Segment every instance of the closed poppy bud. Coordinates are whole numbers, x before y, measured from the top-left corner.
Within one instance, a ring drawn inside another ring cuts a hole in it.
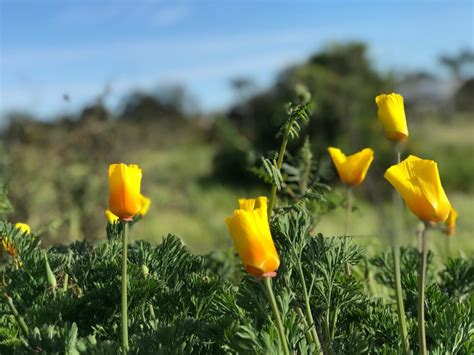
[[[138,213],[141,207],[141,196],[140,189],[142,174],[141,169],[136,165],[128,165],[122,163],[118,164],[111,164],[109,167],[109,210],[120,219],[130,219]]]
[[[456,221],[458,217],[458,214],[456,210],[452,207],[451,208],[449,214],[445,222],[446,228],[446,234],[449,236],[453,236],[455,233],[456,225]]]
[[[378,107],[378,117],[384,127],[385,133],[388,139],[394,141],[403,141],[407,139],[409,135],[407,125],[404,107],[403,96],[393,93],[388,95],[382,94],[376,97],[375,101]]]
[[[16,223],[15,226],[16,229],[20,231],[21,234],[30,234],[31,232],[31,230],[29,226],[25,223]]]
[[[384,176],[399,192],[410,210],[421,220],[427,222],[442,222],[446,220],[450,211],[451,207],[450,203],[441,184],[437,165],[435,161],[421,159],[415,156],[411,155],[409,157],[398,164],[392,166],[385,172]]]
[[[256,199],[239,199],[240,208],[234,211],[233,215],[229,217],[225,220],[231,237],[242,261],[248,273],[256,277],[271,277],[275,275],[280,263],[279,257],[274,244],[269,227],[267,211],[267,197],[260,197]]]
[[[342,181],[347,185],[354,186],[361,184],[364,180],[367,172],[374,158],[374,153],[372,149],[366,148],[350,156],[346,156],[340,149],[336,148],[330,147],[328,151]]]

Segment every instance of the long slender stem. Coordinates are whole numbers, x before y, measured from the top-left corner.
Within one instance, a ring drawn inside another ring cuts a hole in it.
[[[396,224],[400,223],[400,218],[396,218],[394,225],[395,232],[391,239],[395,282],[395,292],[399,325],[399,329],[402,342],[402,350],[404,354],[408,354],[410,350],[404,306],[403,298],[403,294],[401,282],[400,259],[400,251],[398,243],[398,232],[399,228]],[[396,193],[393,200],[394,208],[398,213],[393,215],[400,216],[403,207],[400,196]],[[401,152],[397,147],[396,151],[397,155],[397,163],[400,163],[401,159]]]
[[[347,237],[348,235],[350,220],[353,205],[352,188],[351,186],[348,186],[347,191],[347,201],[346,206],[345,223],[344,236]],[[349,263],[345,263],[345,270],[347,275],[351,275],[351,271],[349,265]]]
[[[127,354],[129,346],[128,345],[128,319],[127,282],[128,275],[127,274],[128,243],[127,239],[128,237],[128,222],[122,221],[123,230],[122,235],[122,293],[121,298],[122,302],[121,309],[122,335],[122,350],[123,354]]]
[[[418,315],[418,323],[419,345],[419,350],[421,355],[426,355],[427,353],[424,312],[425,294],[424,290],[425,288],[426,271],[427,263],[427,240],[426,225],[425,228],[420,231],[421,235],[421,258],[419,274],[419,292]]]
[[[352,187],[350,186],[348,186],[347,191],[347,201],[346,206],[345,223],[344,236],[348,236],[349,227],[350,223],[350,219],[352,211],[353,204],[352,191]]]
[[[290,355],[290,354],[283,324],[278,308],[277,304],[276,299],[273,292],[271,282],[271,278],[265,276],[263,280],[267,293],[274,315],[276,322],[281,344],[285,355]]]
[[[29,335],[29,329],[25,322],[23,318],[19,313],[13,303],[12,299],[8,294],[4,293],[4,295],[7,301],[7,303],[17,322],[23,334],[27,339]]]
[[[280,150],[278,154],[277,165],[278,170],[280,171],[282,166],[283,160],[286,150],[287,145],[289,140],[289,133],[291,125],[290,123],[284,133],[283,138],[282,144],[280,148]],[[268,208],[268,216],[269,220],[270,220],[273,209],[276,202],[276,196],[277,188],[274,184],[271,189]]]
[[[298,271],[302,285],[305,303],[305,309],[307,320],[309,321],[310,325],[311,336],[316,347],[316,351],[318,354],[321,353],[321,344],[317,333],[316,326],[313,318],[309,300],[309,297],[303,271],[302,269],[301,262],[299,262]]]

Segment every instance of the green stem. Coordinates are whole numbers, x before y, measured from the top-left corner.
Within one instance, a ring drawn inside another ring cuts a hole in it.
[[[352,188],[350,185],[347,189],[347,202],[346,206],[345,223],[344,236],[348,237],[348,232],[349,228],[350,220],[352,209],[353,204],[352,193]]]
[[[306,320],[306,318],[303,312],[300,307],[295,307],[295,310],[298,315],[301,319],[305,330],[305,336],[308,342],[309,343],[313,343],[314,341],[310,332],[309,331],[309,326]]]
[[[394,269],[395,287],[395,293],[397,305],[397,311],[399,324],[399,328],[402,344],[402,350],[404,354],[409,354],[410,350],[404,306],[403,294],[401,281],[400,260],[400,250],[398,244],[399,228],[397,224],[401,222],[401,218],[395,218],[395,227],[394,225],[395,232],[392,238],[392,253]],[[397,213],[396,216],[400,216],[403,206],[400,196],[396,193],[393,200],[394,208]],[[400,163],[401,159],[401,152],[397,146],[396,150],[397,156],[397,163]]]
[[[271,278],[265,276],[263,280],[267,293],[274,315],[276,322],[281,344],[285,355],[290,355],[290,354],[283,324],[278,308],[277,304],[272,288],[271,282]]]
[[[7,303],[16,320],[19,325],[22,332],[25,337],[28,338],[29,334],[29,329],[25,322],[23,318],[19,313],[13,303],[12,299],[8,294],[4,293],[4,295],[7,301]]]
[[[277,165],[278,170],[280,171],[282,166],[283,160],[286,150],[287,145],[289,140],[289,135],[291,124],[292,123],[289,123],[285,131],[283,137],[282,146],[281,144],[280,150],[278,154]],[[277,187],[274,184],[271,189],[270,197],[269,201],[268,210],[268,219],[270,220],[276,200]]]
[[[299,262],[298,267],[298,271],[302,285],[305,302],[305,308],[307,320],[309,321],[311,329],[311,336],[316,347],[316,351],[318,354],[321,353],[321,343],[320,343],[316,328],[316,325],[313,318],[309,300],[309,297],[303,271],[302,269],[301,262]]]
[[[395,275],[395,292],[397,304],[397,310],[399,322],[399,329],[402,340],[402,348],[404,353],[407,354],[409,353],[409,342],[408,338],[406,320],[404,306],[402,288],[401,282],[400,261],[400,250],[398,246],[394,240],[392,247],[392,251],[394,267]]]
[[[426,271],[427,263],[427,235],[426,231],[427,229],[426,224],[424,229],[420,230],[421,236],[421,260],[419,274],[419,292],[418,315],[418,323],[419,345],[419,350],[421,355],[426,355],[427,353],[424,312],[425,294],[424,290],[425,288]]]
[[[348,238],[348,233],[350,221],[350,217],[351,217],[353,203],[352,192],[352,187],[348,185],[347,194],[346,214],[345,217],[345,225],[344,236]],[[345,263],[345,270],[347,275],[351,275],[351,269],[350,271],[349,263]]]
[[[121,302],[122,300],[121,309],[122,335],[122,350],[123,354],[127,354],[128,350],[128,315],[127,292],[127,268],[128,240],[127,242],[128,234],[128,224],[126,221],[122,221],[123,230],[122,235],[122,277]]]

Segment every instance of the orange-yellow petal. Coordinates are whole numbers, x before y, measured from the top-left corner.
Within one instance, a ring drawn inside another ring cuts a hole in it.
[[[271,234],[268,222],[267,209],[267,197],[260,197],[256,199],[243,199],[239,200],[240,209],[234,211],[233,215],[227,218],[226,221],[231,237],[242,261],[247,271],[257,277],[276,271],[278,269],[280,262]]]
[[[151,205],[151,199],[142,195],[141,195],[140,199],[141,207],[137,215],[144,216],[148,213],[150,205]]]
[[[409,134],[406,119],[403,98],[401,95],[394,93],[388,95],[384,94],[377,96],[375,100],[378,107],[378,119],[382,122],[387,138],[394,141],[403,141],[407,139]]]
[[[128,165],[122,163],[118,164],[111,164],[109,168],[109,210],[115,215],[121,219],[127,219],[131,218],[137,214],[141,207],[141,196],[140,189],[142,173],[141,169],[136,165]]]
[[[446,228],[446,232],[448,235],[449,236],[453,236],[455,233],[456,226],[456,222],[458,217],[458,214],[456,210],[452,207],[451,208],[449,214],[445,222]]]
[[[399,192],[409,208],[417,217],[424,221],[431,222],[444,222],[448,216],[451,206],[442,186],[439,175],[437,165],[434,161],[421,159],[415,156],[411,155],[407,159],[396,165],[391,166],[385,173],[384,176]]]
[[[105,215],[108,220],[109,223],[113,224],[118,222],[119,221],[119,217],[118,217],[114,214],[108,209],[105,211]]]

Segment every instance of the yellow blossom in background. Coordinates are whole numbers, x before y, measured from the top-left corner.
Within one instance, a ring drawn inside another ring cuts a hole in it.
[[[456,221],[458,217],[458,214],[456,210],[452,207],[451,208],[449,214],[445,222],[446,228],[446,232],[448,236],[453,236],[455,233],[456,225]]]
[[[141,207],[139,211],[138,210],[138,215],[143,216],[145,216],[148,212],[149,208],[151,204],[151,199],[148,198],[148,197],[141,195],[140,200]]]
[[[229,217],[225,220],[231,237],[247,272],[257,277],[268,276],[274,276],[276,270],[278,269],[280,262],[270,231],[267,212],[267,197],[259,197],[256,199],[239,199],[239,209],[233,211],[233,215]]]
[[[442,222],[446,220],[451,209],[450,203],[442,187],[436,162],[430,160],[426,160],[410,155],[409,157],[398,164],[392,166],[385,172],[384,176],[399,192],[409,208],[417,217],[426,222]]]
[[[347,185],[354,186],[361,184],[364,180],[368,170],[374,158],[374,153],[372,149],[366,148],[352,155],[347,156],[338,148],[329,147],[328,151],[337,170],[342,181]]]
[[[120,219],[131,219],[138,213],[141,207],[141,196],[140,189],[142,174],[142,170],[136,165],[128,165],[122,163],[118,164],[111,164],[109,167],[109,210]]]
[[[388,95],[384,94],[377,96],[375,100],[378,107],[378,119],[382,122],[387,138],[394,141],[403,141],[407,139],[409,134],[408,131],[405,113],[403,97],[397,93],[393,93]]]
[[[21,234],[31,234],[31,230],[28,224],[19,222],[15,224],[15,228],[19,230]]]

